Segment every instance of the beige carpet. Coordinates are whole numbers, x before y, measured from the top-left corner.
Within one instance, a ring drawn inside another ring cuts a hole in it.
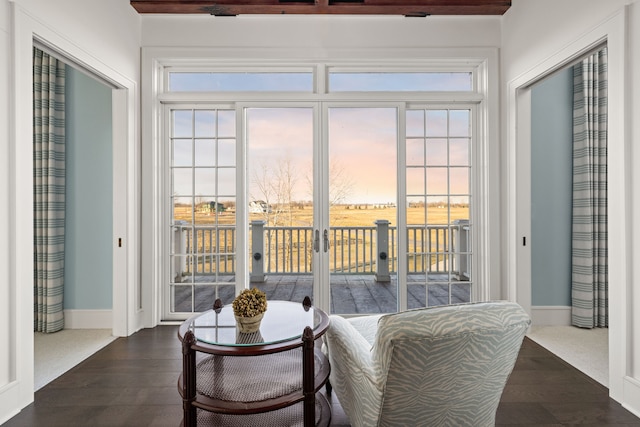
[[[110,329],[66,329],[55,333],[47,334],[38,332],[34,333],[34,387],[36,391],[116,339]]]
[[[531,339],[595,380],[607,387],[609,383],[608,332],[607,328],[584,329],[571,326],[533,326],[527,336]]]

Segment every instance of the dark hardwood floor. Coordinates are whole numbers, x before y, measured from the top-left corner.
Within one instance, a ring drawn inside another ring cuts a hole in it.
[[[5,427],[22,426],[92,426],[179,426],[182,415],[182,405],[177,389],[177,381],[181,368],[181,351],[175,326],[161,326],[143,330],[129,337],[118,339],[65,374],[36,392],[35,401],[6,423]],[[497,425],[561,426],[567,425],[616,426],[640,426],[640,420],[608,397],[608,390],[527,338],[524,343],[515,368],[504,391],[497,415]],[[348,421],[334,394],[331,399],[333,413],[331,426],[349,426]]]

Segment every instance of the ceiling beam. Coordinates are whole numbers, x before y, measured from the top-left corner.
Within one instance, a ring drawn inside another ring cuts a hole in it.
[[[307,14],[384,15],[423,16],[434,15],[503,15],[511,5],[511,0],[348,0],[220,0],[216,1],[188,0],[131,0],[131,4],[139,13],[184,14],[238,15],[245,14]]]

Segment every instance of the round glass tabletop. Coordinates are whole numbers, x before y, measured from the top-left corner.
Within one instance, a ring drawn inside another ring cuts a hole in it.
[[[240,333],[237,329],[236,322],[231,304],[224,306],[218,313],[213,310],[209,310],[192,319],[188,328],[193,332],[197,340],[213,345],[234,346],[246,346],[272,344],[292,340],[301,337],[305,327],[310,326],[314,331],[320,325],[324,312],[311,306],[306,308],[300,303],[284,301],[268,301],[267,309],[261,322],[259,331],[251,334]]]

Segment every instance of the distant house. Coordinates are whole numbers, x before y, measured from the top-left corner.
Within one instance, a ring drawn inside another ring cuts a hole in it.
[[[224,204],[211,201],[213,202],[204,203],[200,205],[199,212],[204,213],[223,212],[226,210]]]
[[[264,201],[260,200],[256,200],[258,201],[253,201],[249,203],[249,212],[252,213],[271,213],[272,211],[271,207]]]

